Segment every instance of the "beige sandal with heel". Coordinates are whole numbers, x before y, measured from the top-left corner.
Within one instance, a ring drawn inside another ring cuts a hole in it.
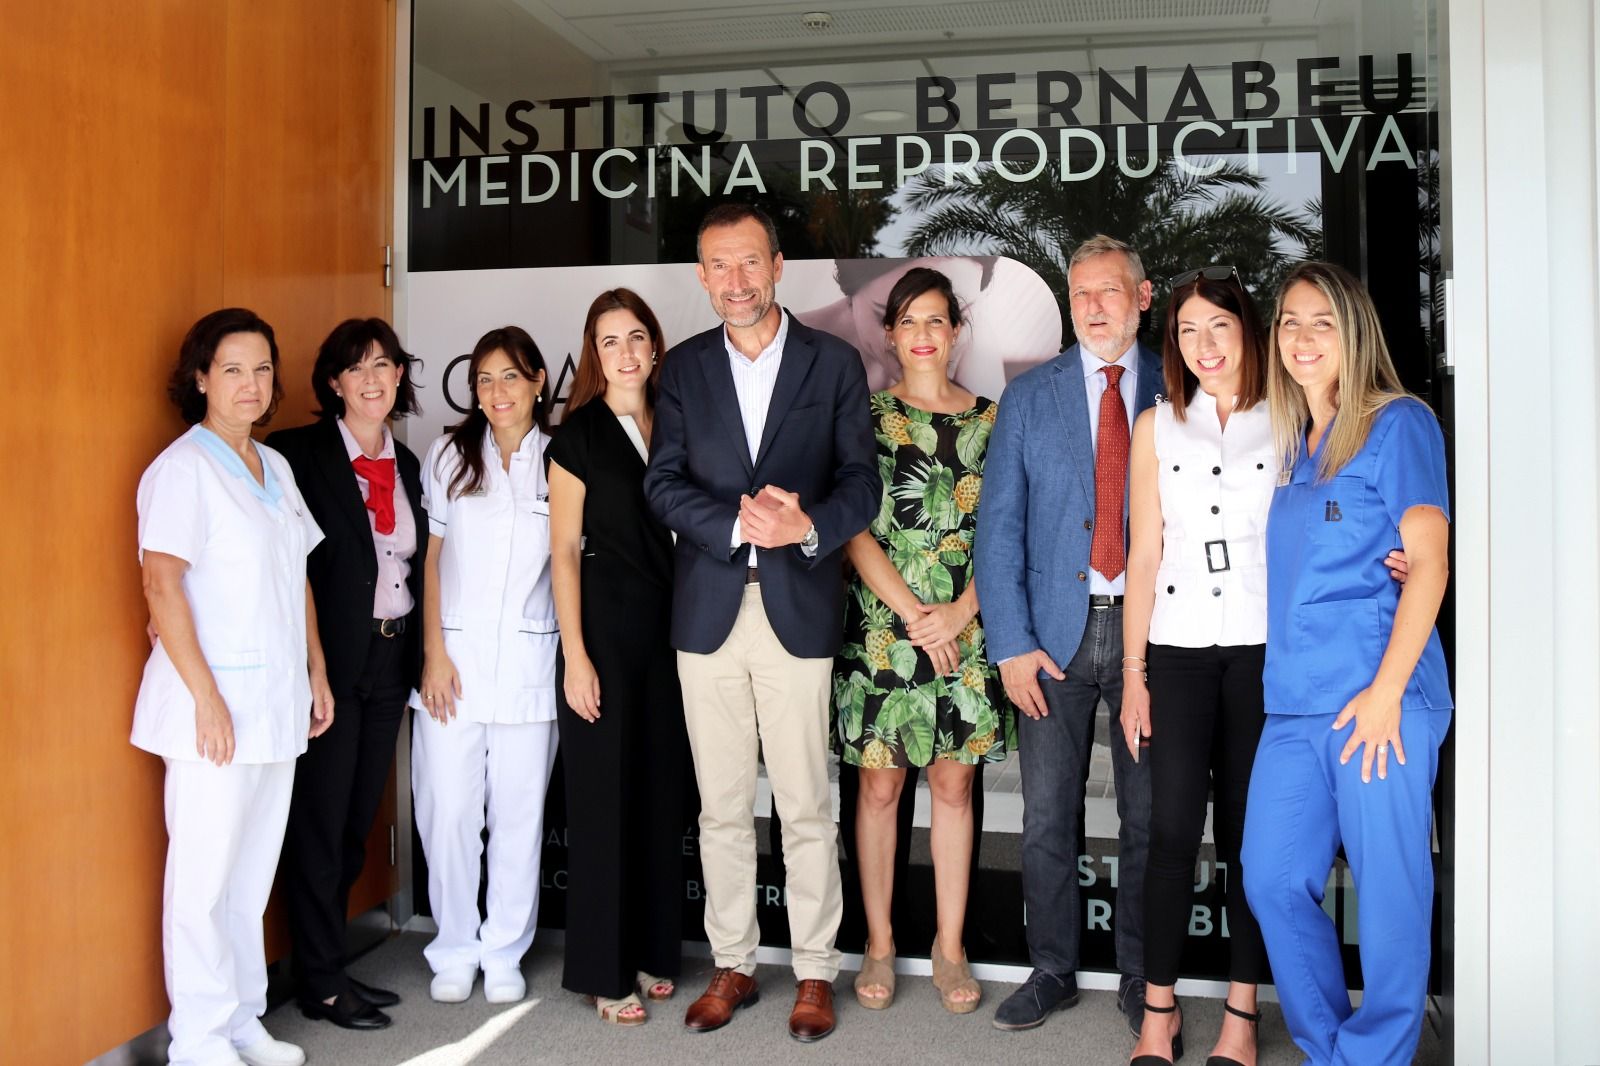
[[[585,996],[584,999],[596,1007],[598,1017],[606,1023],[625,1027],[638,1026],[646,1023],[649,1018],[637,994],[630,994],[617,1000],[596,996]],[[635,1008],[639,1013],[625,1017],[622,1012]]]
[[[932,982],[939,993],[942,1006],[952,1014],[965,1014],[975,1011],[981,999],[981,986],[971,975],[964,950],[960,962],[951,962],[942,955],[937,935],[930,951],[932,966]],[[968,990],[978,994],[969,999],[953,999],[956,992]]]
[[[890,953],[884,957],[874,958],[864,952],[862,967],[854,980],[854,989],[859,1005],[870,1010],[882,1010],[888,1008],[894,1000],[896,986],[895,955],[892,945]],[[872,986],[880,986],[886,990],[885,994],[878,996],[869,996],[863,990]]]
[[[675,982],[672,978],[658,977],[641,970],[636,973],[636,982],[639,992],[648,999],[654,1001],[665,1001],[671,998],[675,991]]]

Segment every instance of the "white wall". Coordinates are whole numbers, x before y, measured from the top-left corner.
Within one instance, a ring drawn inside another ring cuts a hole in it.
[[[1447,173],[1456,373],[1458,660],[1454,1018],[1456,1063],[1600,1063],[1600,1032],[1592,1020],[1600,998],[1600,549],[1600,452],[1597,448],[1597,337],[1600,333],[1597,211],[1600,97],[1595,58],[1600,32],[1592,0],[1449,0],[1447,11]]]

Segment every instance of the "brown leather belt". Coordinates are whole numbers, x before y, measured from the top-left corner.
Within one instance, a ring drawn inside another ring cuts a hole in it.
[[[757,567],[746,567],[745,582],[746,585],[759,584],[760,580],[760,569]]]

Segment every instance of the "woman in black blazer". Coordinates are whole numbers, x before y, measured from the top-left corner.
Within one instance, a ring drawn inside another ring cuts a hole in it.
[[[419,680],[423,558],[428,538],[418,459],[390,433],[389,419],[417,412],[412,370],[416,364],[387,322],[374,318],[345,320],[322,342],[311,381],[320,406],[318,422],[272,434],[267,443],[284,455],[325,538],[309,557],[307,564],[336,712],[334,727],[298,761],[282,861],[291,928],[293,972],[304,1015],[351,1029],[380,1029],[391,1022],[381,1008],[399,1003],[396,994],[365,985],[344,974],[345,924],[349,893],[363,866],[365,841],[380,804],[408,694]]]

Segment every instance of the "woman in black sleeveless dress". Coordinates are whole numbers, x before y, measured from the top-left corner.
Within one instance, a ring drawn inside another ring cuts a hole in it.
[[[568,872],[564,988],[594,997],[602,1020],[632,1026],[647,1020],[638,992],[658,1001],[671,997],[680,968],[683,900],[682,842],[690,814],[684,799],[690,761],[674,653],[669,643],[672,579],[672,535],[650,515],[642,492],[659,356],[666,349],[657,320],[646,304],[628,289],[602,292],[588,311],[580,359],[563,422],[549,448],[553,583],[563,642],[557,677],[558,719],[568,807]]]

